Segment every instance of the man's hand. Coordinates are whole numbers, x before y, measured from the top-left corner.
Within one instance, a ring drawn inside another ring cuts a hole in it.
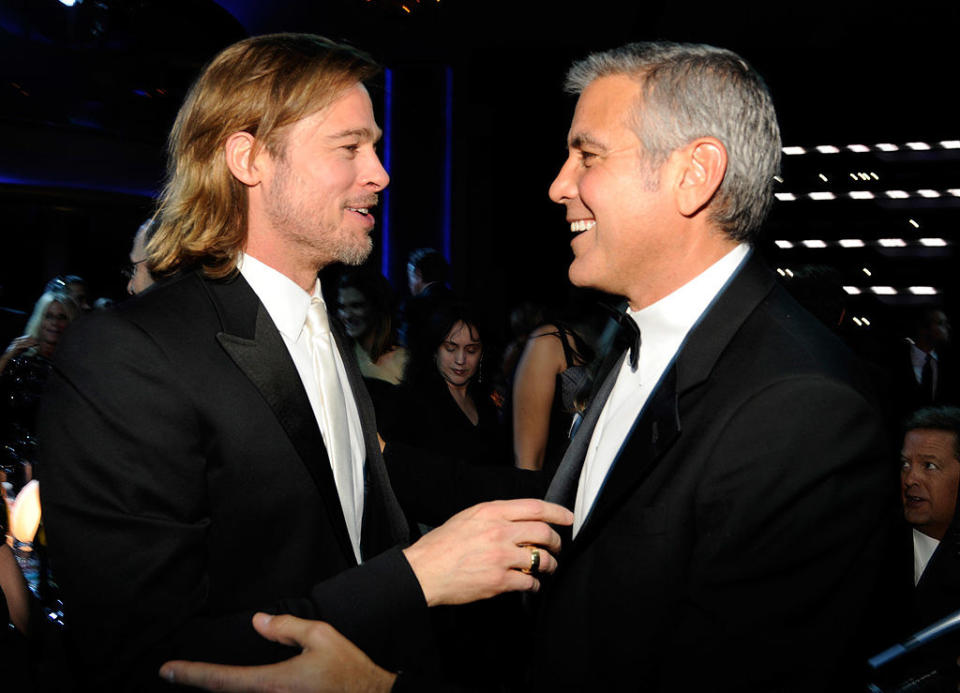
[[[532,547],[539,547],[539,573],[551,573],[558,567],[554,557],[560,549],[560,538],[548,524],[571,525],[574,515],[564,507],[534,499],[485,502],[462,511],[406,549],[404,553],[419,581],[428,605],[462,604],[512,591],[535,591],[539,589],[539,581],[534,573],[521,572],[531,566]]]
[[[290,615],[272,616],[258,612],[253,619],[254,628],[265,638],[288,645],[302,647],[302,653],[286,661],[269,665],[245,667],[182,661],[167,661],[160,669],[160,676],[177,684],[194,686],[213,691],[225,691],[238,693],[259,692],[322,693],[342,691],[356,693],[389,692],[397,676],[379,667],[360,650],[326,622],[303,620]]]

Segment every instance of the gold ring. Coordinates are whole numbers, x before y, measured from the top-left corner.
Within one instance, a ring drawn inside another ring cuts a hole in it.
[[[522,569],[522,572],[529,574],[533,574],[538,572],[540,564],[540,553],[538,548],[534,546],[528,546],[530,553],[530,564],[528,568]]]

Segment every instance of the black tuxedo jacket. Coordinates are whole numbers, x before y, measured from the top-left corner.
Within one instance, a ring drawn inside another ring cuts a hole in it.
[[[579,534],[560,552],[558,572],[543,588],[530,682],[534,687],[574,690],[714,691],[829,690],[859,664],[857,633],[871,593],[877,558],[889,536],[884,522],[895,485],[894,465],[886,459],[879,414],[856,374],[855,361],[836,339],[789,296],[756,257],[750,257],[692,331],[629,433]],[[612,382],[610,378],[590,406],[546,498],[572,504],[579,470],[597,416]]]
[[[60,347],[41,419],[41,490],[52,567],[64,595],[72,650],[92,688],[142,690],[160,683],[155,672],[162,661],[171,657],[251,664],[289,657],[292,651],[259,638],[249,623],[256,609],[326,619],[387,667],[408,665],[424,638],[426,607],[418,582],[397,545],[407,541],[407,527],[388,480],[377,441],[373,410],[351,350],[334,328],[364,428],[366,449],[362,566],[356,564],[323,441],[301,381],[281,337],[258,298],[241,276],[213,282],[197,272],[184,274],[107,313],[96,313],[74,324]]]

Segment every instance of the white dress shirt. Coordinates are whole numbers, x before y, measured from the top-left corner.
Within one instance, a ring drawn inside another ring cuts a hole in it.
[[[640,330],[642,343],[636,372],[631,369],[628,359],[624,359],[615,384],[597,421],[585,456],[578,487],[574,510],[573,537],[577,534],[588,515],[622,446],[663,374],[680,350],[686,336],[737,270],[749,251],[749,244],[740,244],[692,280],[657,302],[638,311],[628,310],[627,314],[635,321]]]
[[[913,528],[914,566],[914,585],[916,586],[919,582],[923,573],[933,554],[939,545],[940,541],[929,536]]]
[[[285,275],[249,255],[241,255],[238,264],[241,273],[263,304],[282,337],[299,374],[313,411],[314,416],[325,440],[330,440],[329,432],[325,430],[325,420],[322,409],[322,401],[309,344],[309,338],[304,329],[307,314],[312,298],[317,297],[323,302],[318,278],[311,295]],[[348,482],[340,477],[335,460],[330,460],[348,531],[357,561],[361,562],[360,543],[363,510],[365,446],[359,414],[340,354],[335,352],[339,380],[342,386],[348,422],[350,447],[353,469],[351,488],[346,488]],[[343,502],[346,494],[353,494],[353,504]],[[349,509],[356,508],[356,513]]]
[[[910,354],[913,371],[917,384],[922,384],[922,373],[928,354],[917,346],[912,339],[908,338],[906,340],[910,345]],[[936,351],[931,351],[929,354],[931,360],[932,384],[933,392],[936,392],[938,375],[938,356]]]

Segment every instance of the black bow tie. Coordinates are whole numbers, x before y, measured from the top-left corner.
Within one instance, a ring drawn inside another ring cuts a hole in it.
[[[629,348],[629,361],[631,369],[635,371],[637,367],[641,342],[641,336],[639,328],[635,321],[625,311],[621,311],[602,303],[601,306],[610,312],[612,316],[619,324],[619,328],[616,341],[622,348]]]

